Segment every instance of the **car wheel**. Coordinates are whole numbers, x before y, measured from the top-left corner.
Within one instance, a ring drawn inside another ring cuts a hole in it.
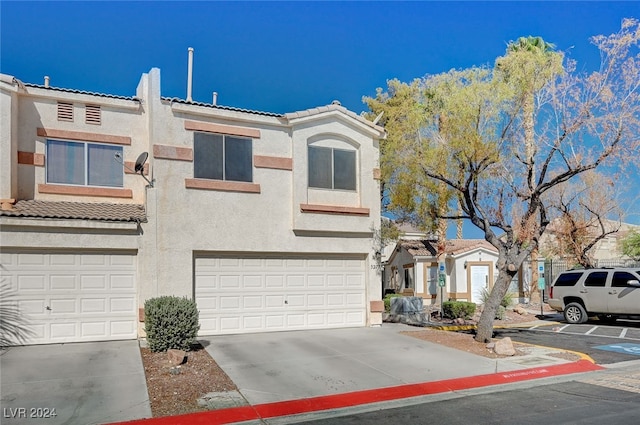
[[[585,308],[581,304],[576,302],[573,302],[565,306],[564,313],[564,317],[567,322],[571,324],[578,324],[586,322],[588,318]]]

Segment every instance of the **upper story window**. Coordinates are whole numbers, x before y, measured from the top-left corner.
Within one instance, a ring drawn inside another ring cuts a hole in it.
[[[252,139],[226,135],[195,132],[194,137],[194,178],[248,182],[253,182],[252,174],[253,170]]]
[[[124,170],[123,165],[115,160],[116,153],[122,157],[124,147],[118,146],[85,142],[77,142],[54,140],[47,140],[46,153],[46,175],[47,183],[51,183],[88,186],[123,187]]]
[[[315,188],[345,190],[356,190],[356,151],[325,147],[309,146],[308,149],[308,181],[309,187]]]

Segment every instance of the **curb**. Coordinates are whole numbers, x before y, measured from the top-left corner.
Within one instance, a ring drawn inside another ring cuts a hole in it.
[[[117,423],[121,425],[217,425],[260,420],[351,407],[368,404],[471,389],[525,381],[547,377],[603,370],[604,368],[584,359],[564,364],[468,377],[374,389],[302,399],[239,407],[175,416],[135,420]]]
[[[540,322],[526,322],[513,324],[509,324],[493,326],[494,329],[513,329],[522,328],[527,329],[535,325],[540,326],[549,326],[560,325],[562,322],[550,321],[542,321]],[[435,325],[431,326],[427,326],[427,327],[438,330],[450,331],[473,330],[477,329],[477,325],[440,325],[438,326]]]

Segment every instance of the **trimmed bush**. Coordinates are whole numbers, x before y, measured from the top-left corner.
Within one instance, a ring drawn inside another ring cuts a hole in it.
[[[145,328],[149,348],[155,353],[172,349],[190,350],[191,346],[195,341],[200,328],[199,321],[199,314],[195,301],[174,296],[163,296],[145,301]]]
[[[476,304],[471,302],[461,301],[447,301],[442,303],[442,310],[443,316],[447,318],[454,319],[460,318],[467,319],[471,318],[474,314],[476,309]]]
[[[383,298],[384,304],[385,312],[390,312],[390,308],[391,298],[402,296],[401,294],[388,294]]]

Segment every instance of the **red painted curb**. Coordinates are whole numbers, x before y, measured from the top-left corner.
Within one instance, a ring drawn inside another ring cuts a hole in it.
[[[121,425],[197,425],[201,424],[216,425],[226,424],[300,414],[400,399],[496,385],[517,382],[553,376],[592,371],[602,370],[603,368],[586,360],[581,360],[572,363],[507,372],[452,379],[368,390],[302,399],[210,411],[177,416],[145,419],[117,423]]]

